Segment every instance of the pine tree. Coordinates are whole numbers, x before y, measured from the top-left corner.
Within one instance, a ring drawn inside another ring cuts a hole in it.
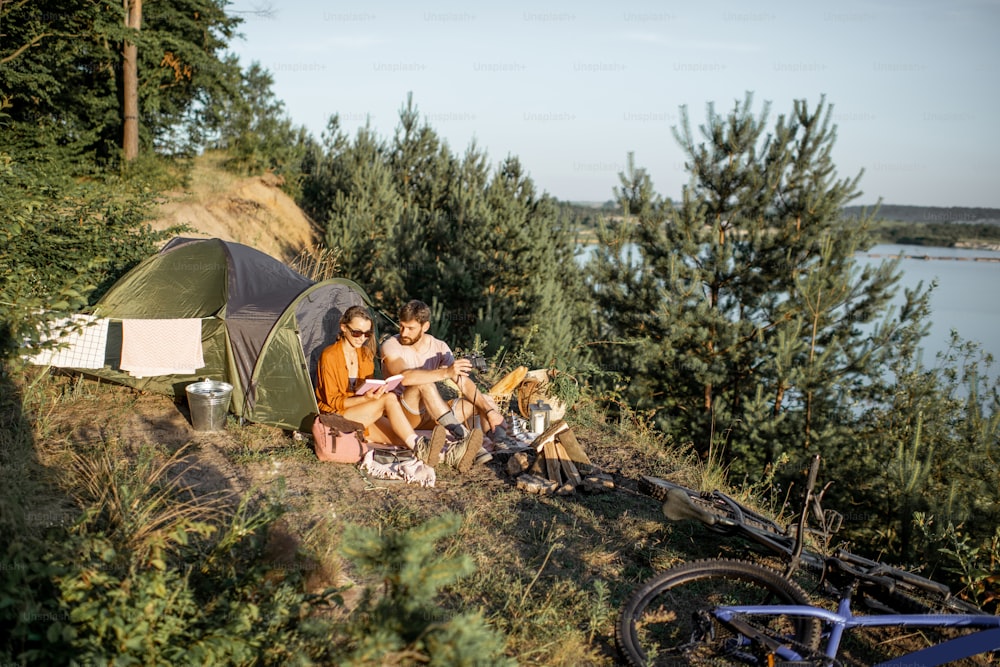
[[[335,117],[328,128],[323,148],[311,151],[303,162],[302,206],[326,229],[327,244],[341,248],[344,274],[362,283],[382,308],[392,313],[407,299],[418,298],[433,306],[432,331],[460,349],[484,344],[488,352],[527,345],[529,354],[542,363],[566,356],[574,344],[572,327],[586,297],[581,272],[574,270],[574,232],[551,197],[539,193],[516,157],[508,157],[493,171],[486,155],[473,142],[459,158],[421,117],[410,95],[400,110],[400,121],[391,143],[382,142],[366,129],[352,143],[345,140]]]
[[[506,297],[509,287],[498,280],[498,248],[505,244],[498,222],[498,212],[488,194],[492,176],[487,154],[473,142],[467,148],[450,182],[444,207],[446,223],[455,231],[454,248],[439,285],[446,293],[449,305],[449,319],[444,323],[470,346],[478,340],[483,349],[494,352],[510,342],[511,314],[506,306]]]
[[[650,343],[664,340],[670,317],[661,313],[660,284],[654,271],[637,269],[637,264],[644,260],[636,254],[667,247],[665,237],[643,247],[634,245],[637,221],[661,219],[664,204],[654,190],[647,170],[635,167],[634,154],[627,156],[626,171],[619,175],[620,186],[614,191],[623,215],[599,219],[595,246],[586,270],[596,312],[590,329],[601,368],[610,374],[614,383],[624,380],[629,382],[629,398],[637,409],[645,410],[657,406],[668,412],[675,408],[671,396],[665,395],[656,387],[660,377],[677,361],[671,347]]]
[[[342,157],[349,148],[350,140],[341,129],[339,116],[335,114],[330,117],[319,142],[308,142],[301,164],[302,180],[300,192],[297,203],[321,228],[325,229],[329,213],[329,205],[345,181],[344,173],[346,161]]]
[[[297,191],[299,172],[310,143],[305,128],[295,126],[287,115],[282,102],[276,99],[273,89],[273,76],[254,61],[244,72],[235,67],[229,72],[233,79],[226,81],[227,89],[232,91],[204,113],[208,126],[214,129],[213,147],[226,151],[227,156],[225,165],[228,170],[242,174],[256,174],[269,170],[286,178],[285,190],[293,193]]]
[[[406,274],[394,243],[398,240],[404,206],[386,157],[387,148],[368,126],[359,130],[353,142],[333,159],[337,162],[330,171],[333,181],[330,185],[332,197],[322,214],[325,225],[325,241],[328,247],[340,249],[339,263],[345,275],[363,286],[380,305],[403,298],[406,293]],[[340,145],[335,138],[334,145]]]
[[[421,117],[410,93],[399,112],[399,120],[391,146],[388,163],[402,203],[401,217],[395,240],[394,247],[404,274],[406,296],[400,300],[419,299],[429,303],[434,300],[443,304],[446,317],[465,312],[453,296],[467,292],[464,285],[468,279],[460,229],[455,229],[447,210],[448,189],[454,178],[455,161],[448,146]],[[390,305],[393,313],[401,302]],[[442,333],[435,322],[435,331]]]
[[[682,108],[682,126],[674,131],[692,178],[678,203],[658,201],[644,172],[630,169],[619,192],[627,220],[602,232],[601,239],[613,248],[596,259],[593,289],[608,339],[605,365],[620,367],[632,382],[627,393],[635,403],[658,408],[657,419],[667,432],[684,441],[693,441],[703,453],[722,446],[735,471],[758,475],[783,452],[828,451],[845,445],[852,407],[893,358],[892,337],[909,322],[904,318],[872,333],[863,331],[886,307],[899,276],[893,264],[861,270],[853,254],[869,242],[870,217],[844,219],[840,210],[859,195],[859,179],[838,179],[830,154],[836,135],[825,100],[814,109],[797,100],[790,115],[779,116],[771,133],[767,132],[769,107],[754,115],[750,94],[726,116],[718,115],[711,104],[697,140]],[[617,251],[623,242],[634,243],[635,255]]]
[[[951,347],[940,355],[934,368],[921,363],[917,349],[906,343],[883,381],[885,399],[864,413],[852,449],[831,460],[841,478],[853,481],[831,489],[830,500],[838,506],[870,508],[871,521],[846,524],[845,537],[866,545],[873,552],[883,551],[895,554],[902,563],[938,562],[946,554],[966,568],[977,554],[990,554],[989,544],[1000,521],[1000,489],[995,482],[1000,471],[996,445],[1000,436],[1000,380],[989,380],[992,361],[977,344],[962,341],[953,333]],[[960,532],[970,553],[939,553],[953,535]],[[926,294],[908,294],[908,306],[929,314]],[[915,530],[918,511],[925,516],[926,541],[918,540]]]
[[[498,316],[504,318],[511,330],[511,341],[538,364],[549,365],[556,361],[576,360],[580,354],[573,347],[582,341],[574,336],[575,319],[582,290],[582,274],[575,268],[575,231],[566,224],[555,201],[547,194],[537,194],[534,184],[517,158],[509,157],[501,165],[489,187],[487,195],[495,222],[494,231],[479,243],[487,250],[486,266],[491,270],[489,289],[498,302],[494,307]]]
[[[5,36],[0,42],[0,96],[13,131],[12,136],[34,145],[56,146],[71,143],[79,154],[106,159],[120,154],[125,120],[138,125],[140,147],[176,153],[191,150],[190,135],[196,144],[201,137],[197,109],[209,107],[224,92],[224,83],[236,62],[221,57],[240,20],[226,15],[223,4],[212,0],[147,4],[141,14],[141,29],[126,26],[126,12],[140,3],[105,0],[39,0],[32,2],[0,3],[0,22]],[[123,110],[123,44],[135,46],[136,106]]]

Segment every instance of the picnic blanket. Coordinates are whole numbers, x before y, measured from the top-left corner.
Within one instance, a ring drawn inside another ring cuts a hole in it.
[[[385,462],[376,461],[376,456],[380,450],[370,449],[366,454],[359,465],[360,469],[374,478],[388,480],[402,480],[407,483],[416,483],[426,487],[435,487],[436,474],[433,468],[413,456],[403,457]]]

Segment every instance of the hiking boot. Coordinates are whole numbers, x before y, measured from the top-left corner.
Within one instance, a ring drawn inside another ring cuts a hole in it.
[[[442,458],[444,463],[457,468],[460,473],[465,473],[470,470],[475,460],[478,453],[482,447],[483,435],[482,431],[478,429],[473,429],[466,438],[450,444],[447,450]]]
[[[491,453],[487,451],[484,447],[480,447],[480,448],[475,457],[474,461],[474,465],[482,465],[487,463],[493,460],[493,457]]]
[[[424,436],[420,436],[414,446],[414,451],[419,460],[432,467],[439,463],[441,456],[441,452],[446,439],[446,431],[442,426],[438,425],[433,429],[431,437],[429,440]]]

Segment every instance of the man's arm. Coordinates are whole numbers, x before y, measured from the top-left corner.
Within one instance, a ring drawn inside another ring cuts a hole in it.
[[[465,359],[457,359],[449,366],[444,366],[431,370],[420,368],[405,369],[405,361],[400,357],[385,356],[383,360],[383,370],[390,375],[402,374],[403,378],[401,385],[410,386],[433,383],[450,379],[458,383],[461,377],[467,377],[472,368],[471,362]]]
[[[432,353],[433,356],[423,361],[422,366],[418,367],[408,367],[408,363],[404,357],[400,343],[394,338],[388,338],[381,347],[383,372],[388,375],[403,375],[402,386],[407,387],[435,383],[450,379],[457,382],[472,370],[472,363],[464,359],[456,360],[447,346],[437,345]],[[437,366],[429,369],[428,366]]]

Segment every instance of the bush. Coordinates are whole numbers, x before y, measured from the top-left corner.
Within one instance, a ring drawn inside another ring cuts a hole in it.
[[[274,563],[265,557],[269,538],[284,511],[281,485],[272,497],[196,497],[180,483],[187,463],[183,449],[170,454],[148,447],[131,452],[127,443],[103,441],[81,451],[59,451],[59,444],[43,455],[47,463],[61,462],[50,482],[59,485],[75,503],[57,502],[58,510],[32,511],[30,502],[61,497],[35,473],[26,487],[0,485],[0,505],[5,508],[2,527],[6,538],[0,562],[0,663],[63,664],[224,664],[243,665],[428,663],[433,664],[510,664],[503,654],[505,640],[475,613],[453,613],[434,602],[439,590],[472,572],[468,557],[441,558],[435,542],[455,532],[461,520],[454,515],[443,516],[408,531],[385,533],[349,526],[345,530],[346,555],[385,586],[367,588],[360,606],[347,614],[337,587],[310,594],[306,580],[316,561],[297,549],[290,562]],[[4,464],[14,455],[38,454],[30,429],[22,428],[16,441],[4,440]],[[24,419],[19,401],[6,402],[4,415]],[[48,412],[53,408],[39,402],[24,413]],[[2,483],[13,469],[4,465]]]
[[[894,368],[893,391],[886,403],[866,412],[852,451],[844,452],[837,469],[827,470],[830,475],[845,482],[831,489],[837,507],[865,507],[864,519],[847,525],[849,535],[875,553],[892,553],[902,564],[929,564],[933,570],[950,560],[940,547],[951,545],[956,530],[969,547],[987,555],[995,526],[1000,524],[1000,488],[996,485],[1000,470],[995,448],[1000,437],[1000,382],[989,379],[992,359],[977,346],[954,335],[949,351],[940,355],[938,367],[929,369],[904,359]],[[952,582],[968,586],[972,581],[953,578]]]
[[[0,210],[5,212],[5,224],[0,232],[0,358],[10,358],[22,345],[37,346],[52,322],[77,311],[95,300],[129,268],[152,252],[157,244],[175,231],[152,232],[146,223],[154,195],[137,182],[77,182],[59,164],[19,159],[0,153]]]
[[[97,480],[100,472],[106,481],[104,489],[85,487],[72,525],[53,525],[38,534],[27,522],[8,545],[0,582],[0,624],[9,630],[9,640],[0,646],[0,657],[39,664],[100,664],[108,662],[156,664],[287,664],[325,658],[331,627],[314,624],[311,613],[334,602],[334,591],[314,597],[303,594],[302,571],[286,568],[277,573],[261,559],[267,529],[282,512],[274,498],[252,505],[249,494],[233,511],[191,502],[177,484],[166,479],[163,472],[181,460],[175,455],[154,466],[146,453],[133,463],[119,453],[103,458],[90,453],[76,458],[83,469],[64,481]]]
[[[351,527],[345,531],[343,552],[367,574],[374,576],[385,589],[380,592],[374,587],[366,588],[361,602],[351,615],[346,628],[347,642],[338,664],[361,665],[408,664],[455,665],[513,665],[512,661],[503,656],[504,637],[487,626],[480,614],[472,612],[455,615],[437,604],[435,599],[440,588],[454,583],[472,573],[472,560],[465,554],[449,557],[438,554],[435,547],[437,541],[458,531],[462,518],[454,514],[444,514],[429,520],[422,525],[403,531],[382,531],[373,528]]]

